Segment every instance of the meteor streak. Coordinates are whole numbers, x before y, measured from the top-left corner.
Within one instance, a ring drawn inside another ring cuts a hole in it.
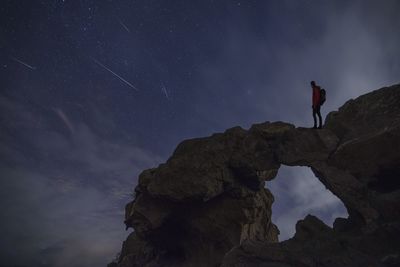
[[[93,58],[91,58],[96,64],[100,66],[104,69],[111,73],[118,78],[127,85],[136,90],[136,91],[140,91],[138,89],[129,82],[113,71],[107,67],[97,60]]]
[[[73,135],[75,131],[73,125],[69,119],[66,115],[61,109],[57,108],[53,108],[53,109],[55,112],[60,118],[64,123],[69,130]]]
[[[119,22],[122,27],[129,33],[130,33],[130,29],[121,21],[123,20],[118,19]]]
[[[10,58],[17,62],[33,70],[36,70],[36,67],[34,67],[18,59],[14,57],[12,57]]]
[[[168,92],[164,84],[162,84],[162,89],[161,87],[162,91],[166,97],[168,101],[170,99],[169,96]]]

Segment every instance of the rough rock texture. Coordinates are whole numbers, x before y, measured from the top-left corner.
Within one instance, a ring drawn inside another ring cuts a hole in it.
[[[400,238],[400,84],[375,91],[345,103],[338,111],[332,112],[327,116],[324,129],[320,130],[297,128],[290,124],[279,122],[255,124],[248,130],[235,127],[209,137],[186,140],[179,144],[171,157],[156,168],[143,171],[139,177],[135,199],[126,206],[126,225],[136,230],[124,242],[117,267],[146,266],[269,266],[273,267],[323,266],[399,266]],[[271,205],[274,199],[268,189],[264,188],[265,182],[274,178],[281,164],[296,166],[309,166],[324,185],[343,201],[349,213],[349,219],[337,218],[332,229],[317,218],[310,215],[297,223],[295,237],[286,241],[278,243],[278,229],[271,221]]]

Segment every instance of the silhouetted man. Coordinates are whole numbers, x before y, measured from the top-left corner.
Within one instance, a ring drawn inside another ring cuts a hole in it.
[[[315,84],[315,81],[311,81],[312,93],[312,107],[314,123],[314,127],[312,128],[316,129],[317,128],[317,124],[316,115],[318,115],[319,120],[319,124],[318,129],[321,129],[322,127],[322,119],[320,111],[321,103],[320,104],[321,96],[321,88]]]

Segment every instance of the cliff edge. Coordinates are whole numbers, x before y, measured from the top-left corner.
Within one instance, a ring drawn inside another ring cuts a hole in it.
[[[145,170],[140,174],[134,200],[126,205],[126,225],[135,229],[123,244],[118,262],[108,265],[122,267],[145,266],[263,266],[267,267],[362,266],[400,266],[400,88],[400,84],[377,90],[346,102],[339,110],[328,114],[323,130],[302,128],[283,122],[267,122],[253,125],[249,130],[235,127],[208,137],[186,140],[180,143],[167,161],[156,168]],[[265,182],[274,179],[281,164],[293,166],[309,166],[321,182],[345,204],[349,214],[349,219],[337,218],[332,229],[316,217],[310,215],[297,223],[295,237],[283,242],[278,242],[278,229],[271,221],[271,206],[275,198],[265,186]]]

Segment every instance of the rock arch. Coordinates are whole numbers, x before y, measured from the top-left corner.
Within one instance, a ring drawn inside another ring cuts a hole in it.
[[[251,255],[257,254],[260,259],[284,262],[297,262],[299,266],[315,266],[314,250],[307,251],[307,246],[298,249],[308,256],[304,259],[297,258],[295,242],[306,241],[310,244],[323,235],[328,247],[336,242],[333,231],[345,232],[354,229],[372,232],[382,223],[399,220],[399,190],[376,190],[376,184],[380,184],[381,170],[393,170],[400,166],[400,95],[399,85],[376,91],[348,102],[336,112],[330,113],[322,130],[299,128],[284,122],[267,122],[253,125],[249,130],[235,127],[209,137],[186,140],[179,144],[167,162],[140,174],[135,199],[126,206],[126,225],[135,230],[123,244],[118,266],[216,266],[223,262],[227,267],[237,261],[237,256],[250,261]],[[281,164],[292,166],[308,166],[325,186],[343,202],[349,213],[349,219],[336,221],[333,230],[311,215],[296,225],[297,232],[292,243],[277,243],[278,228],[271,222],[271,205],[274,199],[270,191],[264,187],[265,182],[274,178]],[[251,251],[250,256],[245,253],[244,247]],[[340,253],[351,253],[345,247]],[[371,260],[368,252],[364,259]],[[382,105],[369,105],[378,102]],[[259,251],[268,251],[264,255]]]

